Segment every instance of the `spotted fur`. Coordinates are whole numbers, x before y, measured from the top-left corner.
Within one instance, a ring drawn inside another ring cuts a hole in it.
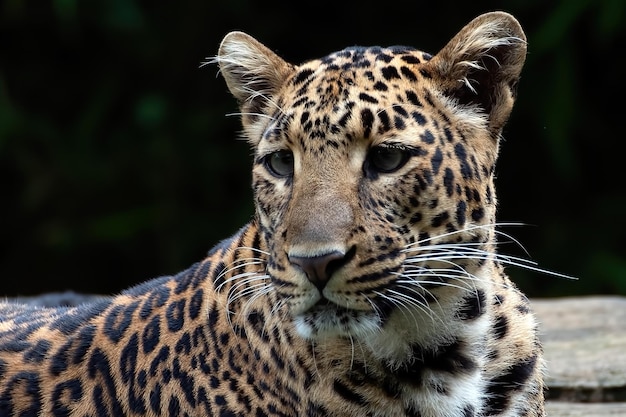
[[[256,215],[250,223],[211,251],[207,258],[178,275],[159,278],[110,297],[76,307],[43,308],[9,303],[0,304],[0,416],[420,416],[424,417],[543,416],[542,353],[527,300],[506,277],[502,266],[519,261],[496,253],[494,170],[502,127],[509,116],[526,51],[525,36],[515,18],[497,11],[477,17],[464,28],[435,56],[407,47],[353,47],[297,66],[287,63],[250,36],[236,31],[225,36],[215,61],[240,106],[244,135],[254,150],[253,182]]]

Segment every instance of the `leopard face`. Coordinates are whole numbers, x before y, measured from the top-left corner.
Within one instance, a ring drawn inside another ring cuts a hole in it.
[[[240,100],[244,134],[255,150],[253,182],[259,224],[268,253],[267,271],[280,303],[286,305],[301,336],[317,340],[332,337],[353,337],[363,341],[393,339],[406,348],[429,333],[408,334],[402,330],[426,320],[435,323],[439,317],[432,305],[458,304],[467,296],[480,292],[480,282],[496,274],[489,261],[494,234],[495,195],[492,187],[500,131],[511,110],[516,85],[525,55],[524,35],[518,27],[476,22],[463,30],[435,56],[407,47],[350,48],[298,66],[288,64],[249,36],[238,32],[225,37],[218,61],[231,91]]]

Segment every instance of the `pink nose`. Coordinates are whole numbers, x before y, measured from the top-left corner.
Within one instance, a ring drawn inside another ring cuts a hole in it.
[[[349,260],[345,253],[341,251],[333,251],[328,253],[317,256],[310,257],[296,256],[289,256],[290,262],[300,268],[306,274],[308,279],[321,291],[326,285],[333,273]]]

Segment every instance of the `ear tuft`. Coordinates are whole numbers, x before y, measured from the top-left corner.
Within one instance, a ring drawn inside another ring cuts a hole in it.
[[[495,135],[499,134],[511,111],[515,96],[517,83],[526,57],[526,37],[517,20],[512,16],[503,12],[490,12],[477,17],[462,29],[429,63],[437,77],[437,81],[444,86],[444,93],[455,98],[461,105],[476,106],[487,115],[490,129]]]

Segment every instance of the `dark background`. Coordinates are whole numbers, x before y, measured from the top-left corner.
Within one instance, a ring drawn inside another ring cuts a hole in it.
[[[531,296],[560,296],[574,294],[626,294],[626,209],[624,145],[624,54],[626,19],[626,2],[619,0],[548,2],[541,0],[462,2],[339,2],[271,3],[239,0],[207,1],[57,0],[53,1],[3,0],[0,11],[0,297],[70,289],[83,292],[112,293],[154,276],[174,273],[202,258],[213,244],[233,233],[252,216],[248,145],[237,139],[239,121],[226,115],[237,110],[214,66],[198,68],[205,58],[215,54],[221,38],[230,30],[246,30],[291,62],[300,62],[352,45],[410,45],[436,53],[465,23],[484,11],[507,10],[519,18],[529,38],[529,55],[519,90],[519,99],[506,130],[498,169],[499,221],[522,222],[527,226],[502,229],[520,240],[533,260],[542,267],[578,277],[576,282],[516,269],[508,271]],[[524,253],[511,244],[502,250],[515,254]]]

